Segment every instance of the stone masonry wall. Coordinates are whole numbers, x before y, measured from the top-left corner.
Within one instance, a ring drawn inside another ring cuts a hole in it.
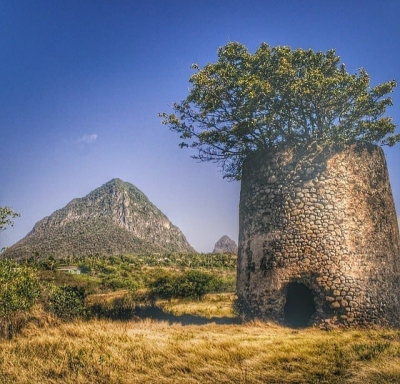
[[[238,276],[237,290],[239,306],[247,317],[255,317],[285,323],[284,308],[288,284],[292,282],[304,283],[312,292],[316,309],[309,324],[328,322],[349,325],[367,325],[372,324],[400,326],[400,245],[399,232],[384,154],[381,148],[373,145],[360,143],[346,146],[315,147],[307,149],[294,147],[273,151],[253,153],[244,163],[240,202]]]

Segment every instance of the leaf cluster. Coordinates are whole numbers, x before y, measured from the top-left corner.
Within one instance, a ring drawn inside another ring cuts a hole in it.
[[[344,143],[356,140],[361,140],[381,145],[393,145],[400,140],[400,135],[393,134],[396,127],[391,118],[385,115],[386,108],[392,105],[392,99],[386,96],[397,86],[395,79],[371,88],[369,76],[363,67],[354,74],[348,73],[335,51],[317,52],[283,46],[272,47],[263,42],[253,55],[241,43],[233,42],[218,49],[218,62],[206,64],[202,69],[196,64],[192,65],[196,72],[190,78],[191,87],[187,98],[181,102],[173,104],[174,114],[160,113],[163,123],[181,136],[181,147],[190,147],[198,150],[198,154],[193,157],[202,161],[218,162],[226,178],[240,179],[242,163],[250,152],[274,147],[285,144],[308,145],[313,142],[328,143]]]
[[[83,317],[86,315],[85,301],[86,295],[85,289],[83,287],[73,286],[62,286],[60,287],[56,287],[49,299],[49,303],[48,304],[50,311],[57,315],[60,318],[64,320],[70,320]]]
[[[7,206],[3,207],[0,206],[0,232],[1,232],[8,226],[12,226],[13,224],[13,219],[20,216],[20,214],[15,212],[11,208]]]
[[[40,288],[36,273],[33,269],[27,266],[21,265],[8,260],[0,260],[0,333],[8,337],[14,333],[13,327],[14,321],[18,314],[28,313],[34,305],[40,294]]]

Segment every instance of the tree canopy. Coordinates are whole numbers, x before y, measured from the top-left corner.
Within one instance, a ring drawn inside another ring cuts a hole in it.
[[[251,152],[287,144],[308,145],[315,142],[324,143],[344,143],[356,140],[391,146],[400,141],[400,135],[395,133],[396,126],[390,117],[385,115],[386,108],[392,105],[392,99],[387,96],[397,85],[394,79],[371,88],[370,77],[362,67],[354,74],[348,73],[335,51],[317,52],[283,46],[272,47],[263,42],[253,55],[241,43],[233,42],[218,49],[218,62],[206,64],[202,69],[196,63],[191,66],[196,71],[190,78],[191,87],[188,96],[182,102],[173,104],[174,114],[161,113],[162,122],[181,136],[180,148],[189,147],[199,150],[194,159],[219,163],[226,178],[240,180],[243,160]]]
[[[0,232],[1,232],[8,226],[13,225],[13,221],[12,219],[20,216],[20,214],[15,212],[9,207],[1,207],[0,205]]]

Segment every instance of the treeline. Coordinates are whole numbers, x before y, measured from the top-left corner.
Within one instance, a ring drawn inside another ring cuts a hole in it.
[[[186,268],[223,269],[228,269],[235,270],[237,255],[230,253],[217,254],[211,253],[146,253],[135,255],[120,255],[106,256],[98,254],[93,254],[86,256],[73,256],[66,258],[60,258],[54,255],[44,257],[37,253],[23,260],[25,263],[43,268],[51,269],[57,266],[69,264],[74,264],[90,270],[95,269],[99,266],[106,264],[118,265],[119,264],[131,264],[135,266],[169,267]]]

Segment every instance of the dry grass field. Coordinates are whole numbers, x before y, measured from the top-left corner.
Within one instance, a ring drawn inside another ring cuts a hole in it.
[[[226,383],[400,383],[400,330],[336,330],[326,331],[312,328],[296,330],[266,323],[254,322],[239,324],[218,324],[214,321],[217,317],[234,320],[231,305],[232,295],[210,295],[202,301],[185,301],[159,302],[160,307],[174,316],[177,322],[183,314],[204,320],[201,326],[189,321],[187,325],[169,320],[134,319],[127,321],[95,320],[64,323],[43,315],[40,321],[32,322],[18,335],[10,340],[0,340],[0,383]]]

